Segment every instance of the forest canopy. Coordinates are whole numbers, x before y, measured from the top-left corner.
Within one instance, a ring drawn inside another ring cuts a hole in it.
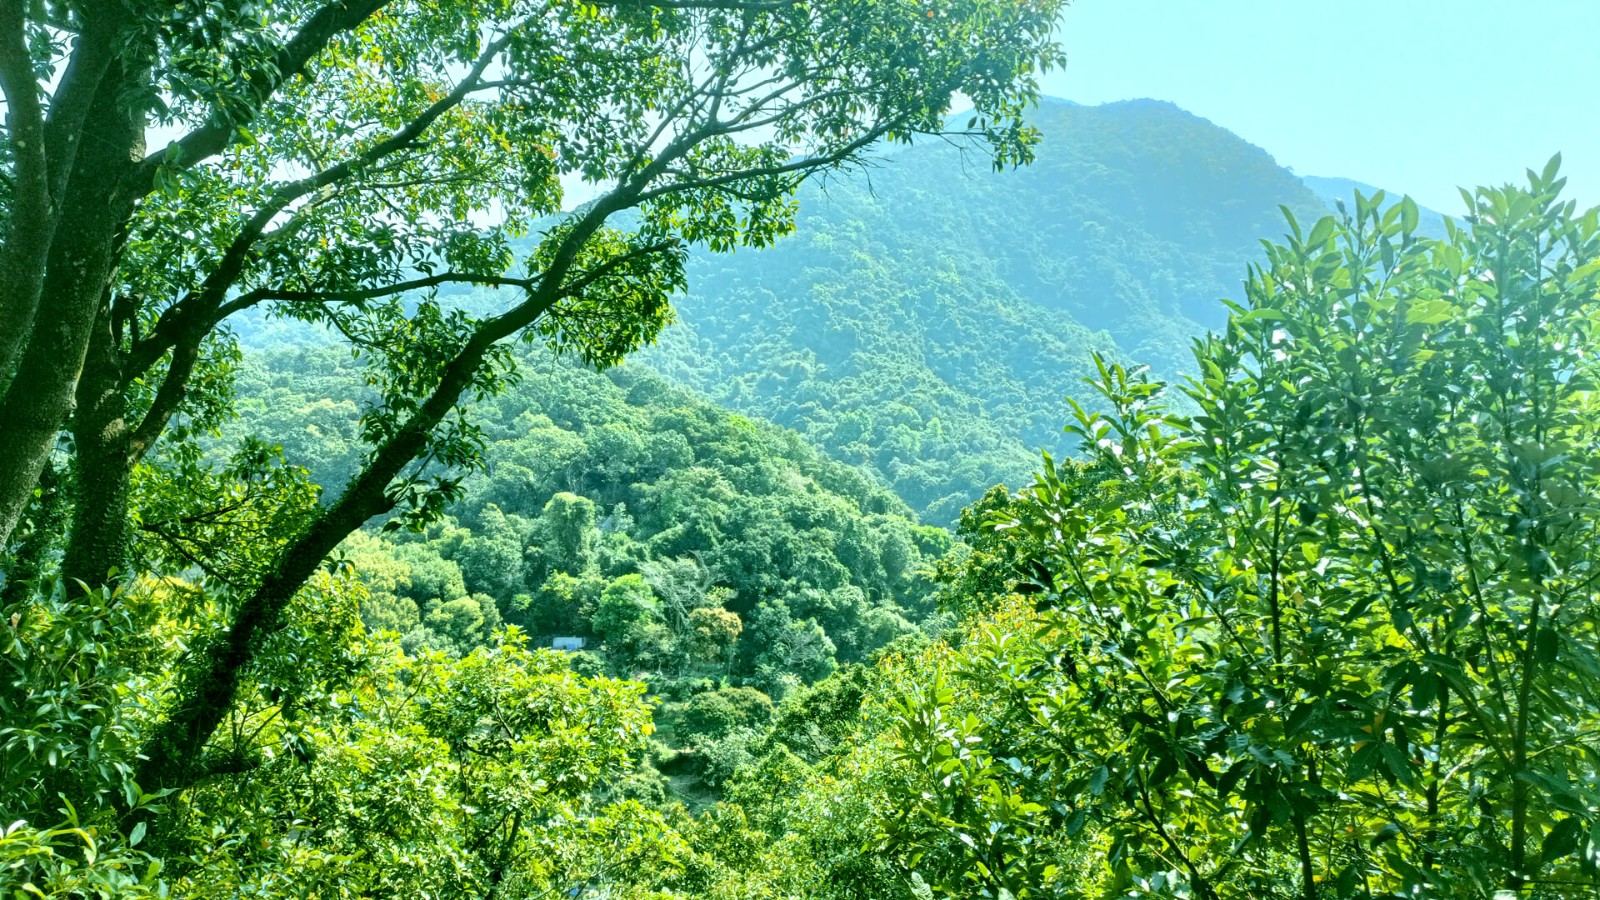
[[[949,447],[1015,447],[963,432],[917,459],[916,401],[870,366],[874,381],[780,396],[807,353],[788,346],[771,398],[854,407],[809,437],[735,414],[624,361],[665,329],[691,272],[688,253],[761,249],[796,229],[803,184],[860,169],[881,144],[939,135],[1005,168],[1033,160],[1038,135],[1026,120],[1039,74],[1062,61],[1053,36],[1062,0],[676,0],[613,3],[435,0],[172,4],[0,1],[0,752],[0,892],[9,897],[447,897],[684,900],[1564,898],[1600,892],[1600,405],[1595,396],[1600,214],[1563,199],[1558,157],[1519,185],[1465,191],[1462,218],[1429,222],[1412,200],[1358,194],[1330,215],[1287,216],[1214,329],[1156,370],[1096,352],[1088,330],[1036,328],[1015,361],[1080,350],[1086,386],[1027,383],[1016,433],[1038,425],[1042,391],[1067,390],[1072,457],[1044,456],[1026,487],[967,497],[981,463],[938,474]],[[818,265],[781,296],[752,290],[708,326],[731,334],[756,321],[751,306],[833,300],[838,325],[902,343],[868,308],[907,300],[903,276],[848,252],[849,223],[815,237]],[[1175,335],[1190,313],[1175,290],[1105,315],[1108,333]],[[929,253],[947,289],[926,311],[1002,283]],[[818,320],[788,308],[755,324],[759,343]],[[1238,250],[1231,238],[1190,254],[1176,238],[1148,259],[1219,259]],[[1121,256],[1106,252],[1099,302],[1115,305]],[[1224,157],[1266,172],[1265,155],[1233,143]],[[955,530],[918,520],[968,503]],[[854,299],[835,282],[858,271],[866,287]],[[731,391],[762,375],[740,364]]]

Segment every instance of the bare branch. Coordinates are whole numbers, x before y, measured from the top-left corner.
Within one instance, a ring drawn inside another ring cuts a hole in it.
[[[203,555],[196,553],[182,536],[171,532],[166,527],[166,523],[157,523],[153,524],[141,524],[141,530],[153,534],[184,560],[218,581],[231,587],[236,587],[237,584],[208,562]]]
[[[479,275],[473,273],[449,272],[372,288],[337,291],[299,291],[272,289],[258,289],[241,295],[218,310],[218,320],[265,301],[349,304],[454,283],[466,283],[496,287],[517,287],[529,291],[540,281],[540,277],[518,278]]]
[[[775,12],[793,8],[802,5],[803,0],[636,0],[616,0],[616,2],[598,4],[618,8],[648,8],[682,10],[711,10],[757,12]]]

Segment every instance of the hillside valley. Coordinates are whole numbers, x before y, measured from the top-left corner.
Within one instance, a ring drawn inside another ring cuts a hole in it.
[[[996,483],[1020,486],[1039,465],[1038,449],[1067,452],[1068,398],[1099,406],[1083,379],[1095,372],[1091,354],[1150,366],[1160,378],[1183,378],[1191,338],[1221,323],[1223,304],[1288,207],[1305,220],[1321,214],[1318,197],[1259,149],[1167,103],[1140,102],[1090,108],[1046,99],[1036,113],[1044,138],[1033,166],[997,173],[978,167],[955,146],[931,144],[889,150],[875,167],[806,190],[798,232],[768,251],[691,256],[688,291],[659,344],[601,374],[537,348],[517,351],[518,376],[501,395],[475,404],[484,468],[467,476],[440,519],[418,534],[370,527],[346,541],[341,556],[366,585],[360,616],[370,632],[391,632],[409,652],[466,653],[489,644],[495,629],[515,624],[543,645],[557,637],[589,642],[574,658],[582,669],[643,680],[660,702],[656,762],[682,800],[693,800],[751,760],[772,704],[897,642],[923,640],[949,626],[934,571],[960,565],[947,526]],[[235,332],[247,352],[237,374],[238,416],[212,452],[254,433],[281,443],[285,462],[330,498],[361,463],[360,413],[378,401],[360,362],[336,350],[334,335],[293,319],[246,315]],[[229,543],[173,544],[158,533],[142,543],[142,568],[178,571]],[[476,312],[498,308],[502,294],[456,288],[443,293],[443,303]]]

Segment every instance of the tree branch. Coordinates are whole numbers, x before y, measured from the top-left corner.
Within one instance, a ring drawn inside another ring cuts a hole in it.
[[[385,158],[411,147],[438,119],[461,102],[510,40],[511,32],[490,44],[479,56],[473,66],[450,93],[434,103],[404,127],[358,155],[299,180],[281,186],[260,210],[251,216],[201,287],[164,311],[146,340],[131,351],[125,377],[131,379],[143,373],[165,353],[204,322],[206,331],[216,323],[210,318],[242,273],[255,242],[260,239],[273,219],[295,201],[336,183]]]
[[[85,4],[88,8],[80,10],[85,24],[51,101],[45,126],[46,149],[48,153],[52,194],[59,195],[65,188],[74,166],[86,123],[97,91],[117,54],[122,22],[119,4]]]
[[[260,77],[251,79],[254,106],[242,118],[234,119],[221,110],[214,110],[205,124],[146,157],[134,170],[132,189],[134,196],[142,196],[151,190],[155,171],[165,163],[186,169],[226,149],[240,125],[247,123],[265,101],[283,85],[302,73],[308,64],[338,36],[359,26],[385,4],[388,0],[332,0],[311,16],[297,33],[279,51]]]
[[[882,123],[851,142],[831,152],[800,157],[780,165],[729,173],[719,176],[697,178],[690,181],[665,185],[642,193],[638,199],[641,204],[666,196],[687,191],[722,186],[748,180],[770,177],[800,171],[815,171],[832,167],[848,161],[881,138],[899,124]]]
[[[679,10],[706,10],[760,12],[774,12],[793,8],[803,5],[803,0],[638,0],[618,0],[614,2],[597,4],[617,8],[649,8]]]
[[[449,94],[434,103],[400,130],[356,156],[300,180],[282,186],[246,223],[202,286],[163,312],[149,336],[132,348],[122,374],[125,385],[145,372],[170,349],[174,355],[150,408],[133,433],[130,461],[137,461],[155,442],[184,396],[204,338],[226,316],[264,298],[260,296],[241,306],[222,303],[225,296],[243,273],[251,251],[272,220],[296,200],[330,186],[387,157],[411,147],[440,117],[463,101],[510,40],[515,27],[483,49],[472,68]]]
[[[496,287],[517,287],[529,291],[541,280],[538,276],[523,278],[479,275],[473,273],[449,272],[378,287],[337,291],[301,291],[274,289],[259,289],[245,293],[218,309],[219,319],[266,301],[349,304],[455,283],[464,283]]]

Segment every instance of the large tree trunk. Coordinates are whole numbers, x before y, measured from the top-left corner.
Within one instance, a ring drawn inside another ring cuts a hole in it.
[[[7,105],[6,132],[12,151],[14,169],[9,225],[0,238],[0,390],[5,390],[33,327],[43,286],[44,266],[55,225],[54,206],[50,184],[44,110],[41,103],[26,39],[24,4],[15,0],[0,0],[0,92]],[[0,505],[0,544],[6,539],[20,510],[7,519],[7,508]],[[9,436],[11,428],[5,427],[3,434]]]
[[[494,338],[480,333],[447,368],[439,385],[406,423],[376,453],[333,504],[320,512],[305,531],[292,541],[260,584],[239,604],[237,615],[227,632],[199,647],[182,677],[173,709],[146,743],[135,779],[147,793],[163,788],[186,789],[202,772],[203,752],[212,735],[232,711],[241,684],[261,639],[275,631],[289,602],[336,546],[369,519],[393,508],[387,489],[395,477],[424,450],[431,432],[467,389]]]
[[[0,445],[0,543],[6,542],[26,507],[63,426],[74,407],[79,379],[114,264],[117,235],[131,216],[134,199],[129,193],[127,175],[144,153],[144,127],[129,109],[124,94],[130,83],[121,64],[110,66],[87,115],[97,138],[78,150],[72,175],[66,180],[46,265],[38,314],[13,377],[0,402],[0,422],[4,430]],[[13,237],[22,223],[13,223]]]
[[[38,321],[17,372],[0,405],[0,421],[5,429],[0,439],[0,543],[8,539],[33,496],[33,491],[55,445],[61,426],[73,408],[76,386],[95,317],[96,303],[51,304]],[[92,251],[74,261],[74,282],[104,282],[109,261]]]
[[[130,526],[129,508],[131,477],[129,428],[126,420],[127,402],[121,384],[120,359],[107,304],[101,303],[77,393],[77,408],[72,425],[77,473],[73,503],[74,516],[61,575],[93,585],[108,581],[113,568],[120,577],[126,577]]]
[[[7,389],[13,368],[33,331],[43,285],[45,264],[53,231],[54,220],[48,196],[36,191],[19,191],[13,202],[8,233],[0,236],[0,392]],[[7,425],[2,432],[8,436],[12,430]],[[40,194],[36,200],[29,194]],[[0,527],[6,524],[0,516]],[[0,530],[1,539],[6,530]]]
[[[30,531],[22,536],[9,570],[5,574],[5,584],[0,593],[0,608],[15,608],[40,584],[50,560],[49,555],[65,524],[68,510],[66,477],[63,468],[52,463],[47,465],[40,481],[39,501],[34,508]]]

